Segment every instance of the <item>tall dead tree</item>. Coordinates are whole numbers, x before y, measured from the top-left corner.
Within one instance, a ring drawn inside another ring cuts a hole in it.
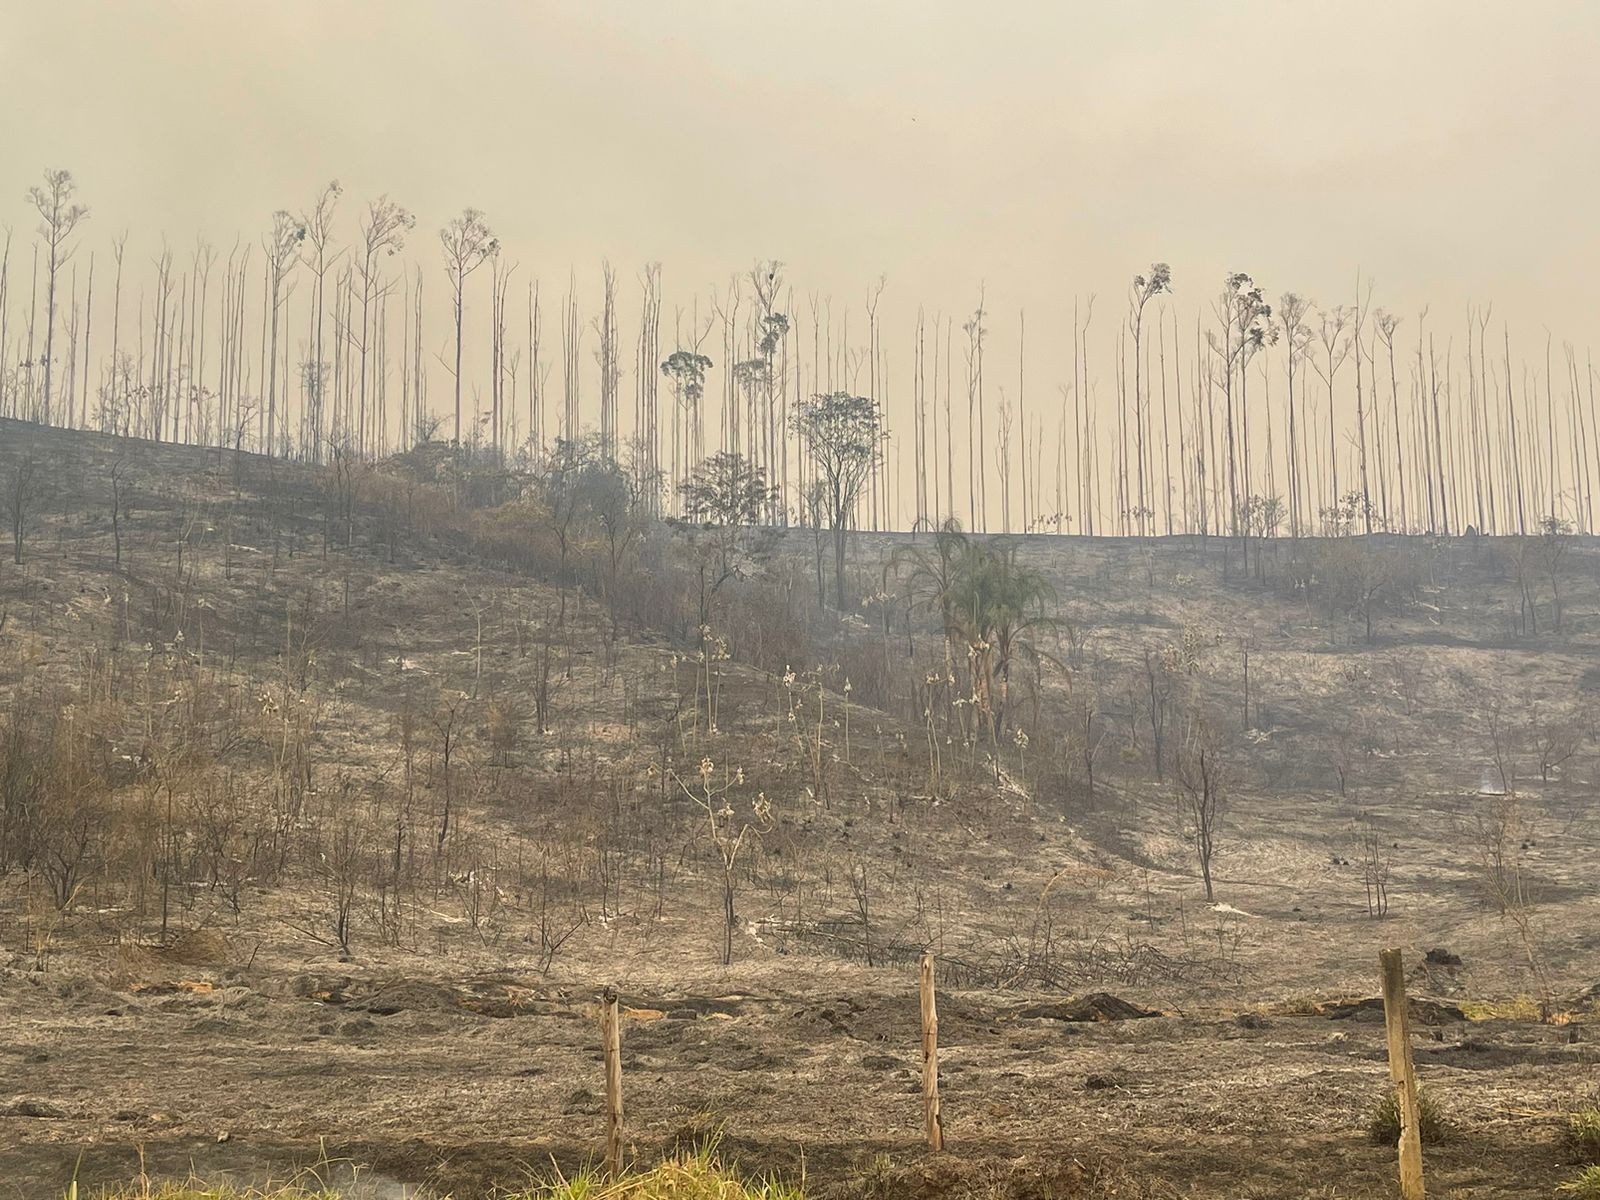
[[[1225,427],[1226,433],[1230,527],[1235,538],[1246,536],[1241,499],[1248,495],[1249,481],[1248,443],[1243,434],[1243,418],[1235,413],[1235,374],[1239,377],[1241,394],[1239,408],[1243,411],[1244,368],[1252,356],[1267,344],[1272,309],[1265,303],[1263,291],[1246,273],[1236,272],[1226,277],[1221,295],[1213,306],[1222,334],[1220,343],[1215,334],[1208,335],[1212,352],[1218,361],[1214,374],[1222,382],[1226,411]],[[1244,475],[1244,496],[1241,495],[1241,468]]]
[[[44,243],[46,254],[46,313],[41,420],[48,424],[52,419],[52,379],[54,363],[54,339],[58,277],[61,270],[71,258],[75,248],[69,242],[76,228],[89,214],[88,208],[73,201],[77,186],[69,170],[51,170],[44,172],[44,185],[30,188],[27,199],[42,218],[37,233]]]
[[[358,342],[356,436],[357,445],[365,447],[370,439],[368,425],[369,359],[374,333],[372,309],[386,300],[394,285],[392,280],[384,280],[380,264],[382,260],[396,255],[403,248],[406,234],[415,227],[415,216],[385,195],[369,203],[360,224],[361,256],[355,268],[360,287],[361,312]]]
[[[497,461],[504,461],[508,433],[515,423],[515,417],[508,399],[508,392],[514,396],[514,381],[519,356],[508,348],[506,320],[509,285],[518,264],[498,260],[491,270],[491,407],[489,419],[491,448]]]
[[[660,378],[656,369],[660,340],[661,291],[661,268],[659,262],[646,265],[640,276],[642,294],[641,315],[635,358],[635,413],[636,475],[650,512],[660,516],[661,451],[658,404]]]
[[[461,449],[462,371],[465,287],[468,279],[482,264],[497,255],[501,244],[487,224],[483,212],[469,207],[440,230],[440,236],[446,270],[451,285],[454,338],[453,374],[454,408],[453,443],[457,449]]]
[[[1361,343],[1362,332],[1371,300],[1372,285],[1369,280],[1366,295],[1362,295],[1358,273],[1356,302],[1350,309],[1352,321],[1350,339],[1354,360],[1357,426],[1358,471],[1365,533],[1371,535],[1373,509],[1368,464],[1367,427],[1361,367],[1363,353]]]
[[[528,309],[529,403],[529,432],[531,456],[536,460],[543,455],[545,445],[544,387],[548,377],[549,366],[542,359],[543,320],[539,281],[535,279],[529,282]]]
[[[615,460],[619,453],[618,387],[621,374],[615,280],[615,273],[609,261],[602,261],[602,299],[601,314],[594,322],[594,328],[599,340],[595,353],[595,360],[600,372],[600,443],[603,457]]]
[[[15,395],[8,387],[8,372],[5,365],[6,348],[9,344],[8,335],[9,297],[9,265],[13,231],[9,224],[5,229],[4,249],[0,251],[0,414],[16,415],[14,407]]]
[[[977,307],[962,327],[967,339],[966,349],[968,417],[967,423],[969,494],[969,525],[974,532],[987,529],[986,496],[987,471],[983,465],[983,357],[987,332],[983,323],[985,318],[984,295],[982,289]]]
[[[1404,427],[1401,422],[1398,400],[1398,388],[1394,338],[1400,319],[1384,309],[1379,309],[1376,314],[1375,321],[1378,338],[1383,342],[1387,352],[1390,382],[1392,418],[1394,429],[1395,468],[1400,518],[1400,531],[1409,531],[1410,517],[1406,485],[1404,446]]]
[[[789,317],[777,307],[783,284],[782,263],[774,259],[755,263],[748,275],[754,298],[752,318],[755,357],[738,366],[747,367],[746,376],[754,386],[749,423],[751,445],[749,459],[764,469],[767,480],[776,480],[779,474],[778,447],[784,435],[776,400],[780,374],[777,356],[790,331]],[[764,518],[774,525],[779,521],[781,497],[773,491]]]
[[[1327,386],[1329,464],[1331,484],[1327,499],[1327,507],[1337,509],[1340,502],[1335,395],[1336,375],[1350,353],[1350,339],[1345,334],[1350,318],[1350,309],[1339,305],[1320,313],[1318,334],[1324,355],[1320,362],[1313,356],[1310,361]]]
[[[1298,537],[1302,529],[1305,499],[1304,464],[1301,441],[1304,435],[1302,415],[1297,411],[1295,387],[1297,369],[1308,355],[1312,335],[1306,321],[1310,303],[1296,293],[1288,292],[1281,296],[1278,308],[1278,318],[1285,342],[1287,445],[1290,529],[1292,536]]]
[[[270,315],[270,338],[266,347],[267,368],[266,372],[265,429],[263,452],[270,456],[276,453],[279,411],[277,402],[278,348],[281,309],[286,299],[285,285],[298,259],[299,252],[306,235],[306,226],[284,209],[273,213],[271,229],[263,239],[267,268],[268,307]]]
[[[89,425],[89,405],[91,366],[91,346],[95,256],[91,250],[89,261],[84,316],[84,342],[81,377],[81,395],[79,427],[87,429]]]
[[[325,311],[326,276],[334,261],[330,258],[333,216],[342,190],[336,179],[325,186],[312,209],[300,217],[305,231],[304,260],[313,280],[308,316],[311,359],[304,370],[305,390],[302,418],[304,425],[302,442],[313,461],[320,462],[325,436],[325,409],[327,370],[324,341],[326,328]]]
[[[563,413],[559,437],[574,442],[581,434],[580,405],[580,367],[581,331],[574,273],[569,274],[569,287],[563,301],[562,337],[563,399]]]
[[[1135,276],[1130,290],[1128,324],[1133,337],[1134,359],[1134,380],[1133,409],[1136,429],[1135,448],[1138,457],[1136,518],[1138,535],[1143,536],[1149,531],[1148,519],[1153,512],[1153,505],[1147,504],[1146,456],[1145,435],[1147,410],[1143,400],[1142,365],[1142,337],[1145,308],[1157,296],[1171,291],[1171,270],[1167,262],[1152,263],[1149,273]]]

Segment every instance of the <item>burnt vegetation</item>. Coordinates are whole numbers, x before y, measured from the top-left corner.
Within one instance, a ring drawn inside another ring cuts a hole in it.
[[[1253,548],[1250,577],[1228,574],[1220,542],[1052,542],[968,535],[955,521],[928,535],[855,537],[841,577],[806,535],[759,523],[772,486],[738,455],[716,455],[685,489],[689,518],[665,518],[593,439],[562,443],[527,469],[434,443],[374,463],[335,455],[321,467],[5,423],[0,475],[23,516],[22,560],[0,575],[8,710],[0,729],[0,860],[18,911],[38,930],[38,965],[73,930],[165,947],[193,930],[250,927],[354,957],[367,948],[528,945],[544,971],[567,949],[674,920],[718,929],[708,946],[722,962],[789,944],[884,963],[933,945],[971,982],[1070,986],[1093,979],[1240,979],[1230,949],[1063,922],[1064,877],[1098,905],[1094,880],[1159,866],[1169,898],[1223,899],[1274,795],[1330,809],[1329,857],[1364,916],[1381,920],[1405,905],[1406,814],[1419,801],[1456,811],[1447,857],[1482,878],[1477,900],[1506,916],[1533,991],[1554,1000],[1534,925],[1536,833],[1585,819],[1571,776],[1593,760],[1586,675],[1527,676],[1527,649],[1574,654],[1588,631],[1581,542],[1552,551],[1553,530],[1528,539],[1274,539]],[[1001,883],[1035,898],[951,920],[945,906]],[[946,861],[958,831],[976,821],[993,842]],[[1477,749],[1453,762],[1445,742],[1459,735]],[[1545,564],[1538,577],[1514,572],[1519,554]],[[1455,667],[1415,643],[1451,647]]]
[[[1058,407],[1028,409],[1022,314],[1011,360],[985,296],[962,318],[917,313],[909,390],[890,365],[883,280],[869,290],[865,332],[764,261],[666,326],[659,267],[642,271],[631,369],[618,274],[607,263],[591,317],[572,274],[559,298],[516,272],[485,214],[469,207],[438,231],[442,267],[412,264],[417,218],[387,196],[367,204],[344,245],[337,183],[221,260],[203,244],[187,264],[163,249],[134,305],[116,239],[111,299],[75,274],[87,217],[70,174],[51,171],[37,190],[37,283],[23,306],[0,275],[0,924],[8,975],[37,990],[80,969],[124,987],[286,987],[305,1000],[392,1017],[424,991],[453,1012],[517,1017],[618,976],[695,994],[739,976],[802,992],[821,971],[859,982],[936,955],[942,987],[983,997],[953,1020],[976,1039],[1010,1021],[1101,1023],[1218,1011],[1246,1033],[1279,1019],[1345,1019],[1376,940],[1418,944],[1422,984],[1464,1005],[1575,1031],[1592,1017],[1595,653],[1600,633],[1592,491],[1600,450],[1587,363],[1526,369],[1475,310],[1459,362],[1419,320],[1409,347],[1364,284],[1352,306],[1323,310],[1230,273],[1192,340],[1179,336],[1172,269],[1160,262],[1134,277],[1108,365],[1083,304]],[[821,1036],[891,1039],[847,1003],[792,1012]],[[1363,1076],[1340,1098],[1352,1130],[1378,1094]],[[1083,1088],[1120,1096],[1125,1075],[1109,1066]],[[449,324],[424,301],[444,276]]]

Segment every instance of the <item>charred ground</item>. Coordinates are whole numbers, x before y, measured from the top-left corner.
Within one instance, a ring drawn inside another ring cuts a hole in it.
[[[821,1195],[1385,1196],[1393,1150],[1369,1142],[1364,1124],[1386,1084],[1381,1019],[1337,1000],[1373,995],[1379,945],[1406,946],[1416,992],[1437,1001],[1419,1037],[1419,1070],[1457,1129],[1428,1159],[1440,1195],[1528,1196],[1562,1177],[1561,1117],[1593,1097],[1598,838],[1590,712],[1600,681],[1600,551],[1564,533],[1515,539],[1013,539],[1013,564],[1047,584],[1034,622],[980,704],[964,652],[951,653],[925,586],[939,555],[931,534],[852,538],[848,616],[818,605],[819,542],[810,534],[680,528],[541,475],[472,466],[433,446],[386,464],[298,464],[0,423],[0,483],[32,463],[19,554],[0,561],[0,738],[6,818],[0,916],[6,1195],[49,1195],[82,1156],[82,1179],[127,1179],[142,1147],[153,1170],[264,1174],[327,1150],[464,1197],[594,1153],[600,1129],[592,993],[614,981],[635,1011],[624,1032],[631,1132],[642,1156],[715,1130],[747,1166],[804,1172]],[[918,1153],[913,955],[941,955],[949,1156]],[[1183,776],[1202,744],[1222,765],[1207,902]],[[1052,1005],[1103,990],[1158,1016],[1084,1023]]]

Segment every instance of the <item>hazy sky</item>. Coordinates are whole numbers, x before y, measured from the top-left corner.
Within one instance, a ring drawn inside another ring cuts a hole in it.
[[[319,183],[337,176],[354,201],[386,190],[414,209],[425,232],[467,203],[485,209],[513,256],[550,274],[609,255],[620,265],[659,259],[678,288],[713,283],[758,256],[787,260],[797,283],[850,297],[887,272],[893,299],[956,303],[986,279],[997,312],[1075,290],[1121,296],[1125,277],[1154,257],[1172,261],[1180,296],[1209,295],[1224,269],[1250,269],[1270,290],[1350,291],[1358,264],[1398,303],[1432,296],[1436,309],[1490,296],[1522,323],[1559,322],[1558,332],[1581,338],[1594,316],[1600,105],[1594,90],[1600,3],[1124,1],[965,4],[945,0],[537,2],[377,0],[11,0],[0,41],[0,219],[27,227],[21,193],[44,165],[67,165],[78,175],[99,236],[125,224],[140,238],[258,230],[274,207],[308,205]]]
[[[871,281],[885,273],[889,336],[907,343],[916,303],[962,313],[986,282],[997,346],[1014,345],[1015,310],[1027,306],[1031,373],[1045,392],[1066,373],[1071,343],[1050,344],[1076,293],[1099,292],[1102,313],[1120,313],[1129,277],[1155,258],[1170,261],[1186,324],[1228,270],[1249,270],[1273,297],[1290,288],[1331,303],[1353,300],[1357,267],[1378,279],[1376,300],[1408,316],[1431,301],[1435,320],[1463,326],[1467,302],[1492,299],[1518,335],[1584,343],[1595,326],[1600,182],[1599,2],[1105,0],[1101,3],[925,0],[506,2],[499,0],[9,0],[0,31],[0,219],[30,230],[22,193],[45,165],[71,167],[93,212],[86,245],[129,227],[134,247],[258,235],[275,207],[305,208],[328,178],[346,185],[345,222],[367,198],[387,191],[419,215],[409,253],[434,270],[439,226],[468,203],[484,210],[522,272],[561,282],[572,265],[592,297],[604,255],[630,280],[640,263],[663,261],[669,309],[761,257],[785,260],[794,284],[858,307]]]

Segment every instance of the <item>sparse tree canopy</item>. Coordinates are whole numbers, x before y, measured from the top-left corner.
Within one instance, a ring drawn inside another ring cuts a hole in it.
[[[700,528],[689,532],[702,553],[699,574],[701,600],[700,623],[703,628],[709,622],[711,601],[729,581],[742,576],[764,542],[764,532],[756,527],[770,510],[777,492],[768,482],[765,471],[737,453],[724,451],[706,460],[692,478],[681,485],[686,521]]]
[[[774,490],[768,482],[763,468],[750,462],[737,452],[722,451],[707,459],[691,478],[680,485],[686,519],[707,526],[746,526],[756,524],[772,502]]]
[[[816,395],[799,403],[791,416],[792,426],[806,447],[822,488],[826,514],[834,536],[836,607],[843,612],[845,601],[845,538],[863,488],[880,460],[886,435],[883,428],[881,410],[876,400],[841,391]]]
[[[1159,262],[1152,264],[1148,275],[1142,274],[1135,276],[1133,282],[1133,300],[1136,311],[1141,309],[1157,295],[1171,291],[1171,268],[1167,263]]]
[[[663,361],[660,368],[663,375],[673,380],[680,392],[682,401],[696,405],[703,396],[706,372],[713,366],[712,360],[704,354],[677,349]]]

